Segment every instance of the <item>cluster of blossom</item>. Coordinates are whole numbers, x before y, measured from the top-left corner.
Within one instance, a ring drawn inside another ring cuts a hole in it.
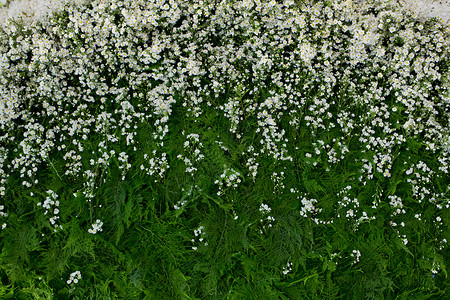
[[[329,149],[327,153],[329,163],[336,164],[340,161],[341,161],[345,158],[345,154],[349,152],[348,148],[345,144],[340,141],[338,141],[334,138],[333,138],[332,142],[337,144],[333,147],[326,143],[324,147],[324,142],[320,143],[325,149],[325,150]],[[316,148],[315,151],[316,155],[319,155],[320,153],[319,149]],[[344,140],[344,137],[342,135],[341,140]]]
[[[282,128],[280,132],[277,128],[276,120],[264,107],[265,104],[269,109],[269,111],[273,110],[275,114],[276,106],[271,106],[265,102],[261,104],[261,111],[257,113],[258,123],[258,127],[255,132],[258,133],[262,133],[262,138],[260,139],[260,143],[262,146],[260,153],[266,153],[272,157],[277,160],[288,160],[292,161],[293,159],[291,156],[287,155],[287,148],[288,139],[284,138],[286,131]],[[281,117],[284,114],[281,112],[277,115]],[[281,144],[281,149],[280,149],[279,144]],[[282,107],[286,110],[285,106]]]
[[[391,220],[390,222],[389,220],[389,224],[393,227],[396,227],[398,224],[395,222]],[[405,223],[403,221],[402,223],[401,221],[400,226],[405,227]]]
[[[441,268],[439,263],[435,261],[434,260],[433,265],[431,271],[433,275],[433,277],[439,272]]]
[[[429,188],[429,184],[435,172],[429,168],[425,162],[420,161],[416,164],[412,165],[410,169],[405,172],[408,175],[413,175],[412,178],[408,178],[407,182],[411,183],[413,195],[417,198],[420,204],[425,198],[429,198],[430,202],[433,202],[434,199],[438,199],[443,198],[436,194],[432,193]],[[436,176],[439,177],[439,175]]]
[[[92,234],[96,234],[98,231],[102,231],[102,228],[103,222],[101,222],[98,218],[94,224],[92,224],[92,229],[88,229],[88,232]]]
[[[371,163],[370,163],[368,159],[363,158],[362,160],[361,158],[361,162],[364,163],[362,167],[361,172],[363,175],[362,174],[360,178],[359,176],[359,181],[363,183],[363,185],[365,185],[367,184],[367,180],[371,180],[373,177],[373,167]],[[364,177],[364,173],[367,173],[364,181],[363,182]]]
[[[4,208],[4,205],[0,205],[0,216],[2,217],[6,217],[9,215],[7,213],[3,212]]]
[[[402,199],[399,197],[395,195],[390,195],[386,197],[391,201],[389,203],[392,208],[395,209],[393,213],[391,214],[394,216],[401,214],[405,214],[406,212],[404,208],[403,207]]]
[[[145,153],[144,155],[144,159],[147,160],[150,166],[148,167],[143,166],[145,165],[141,165],[141,170],[145,170],[147,174],[147,175],[151,176],[155,174],[158,175],[159,178],[163,178],[166,171],[170,168],[169,164],[167,160],[167,156],[165,152],[162,153],[160,157],[156,157],[157,150],[153,150],[153,157],[149,157],[149,155]],[[157,182],[157,179],[155,179],[155,182]]]
[[[226,168],[222,174],[220,176],[220,180],[215,180],[215,184],[219,185],[219,189],[217,193],[218,197],[224,194],[224,188],[233,188],[233,189],[237,188],[239,183],[241,183],[240,173],[231,168]]]
[[[5,189],[6,179],[9,175],[5,173],[4,169],[4,165],[7,158],[7,150],[1,151],[2,147],[0,147],[0,196],[4,196],[6,188]],[[2,141],[2,139],[4,138],[0,137],[0,141]]]
[[[254,182],[255,182],[259,164],[257,161],[258,153],[254,152],[254,148],[251,144],[246,152],[241,153],[244,155],[251,155],[252,152],[253,156],[251,156],[247,159],[246,166],[251,173],[248,173],[247,176],[251,176]]]
[[[319,163],[315,160],[310,159],[312,158],[312,154],[308,152],[306,154],[305,152],[305,157],[306,157],[310,160],[306,160],[306,163],[310,164],[312,160],[312,162],[313,166],[317,166],[318,164]]]
[[[447,244],[447,239],[444,238],[440,241],[439,242],[438,249],[441,250],[445,249],[444,248]],[[438,240],[437,237],[436,240]]]
[[[47,193],[48,195],[43,203],[41,202],[37,203],[37,206],[41,206],[47,210],[43,213],[46,215],[50,212],[53,216],[49,218],[50,224],[54,227],[54,231],[56,232],[58,228],[63,229],[62,225],[58,225],[56,222],[60,217],[58,216],[59,212],[59,208],[58,208],[60,204],[59,200],[57,200],[58,196],[54,191],[48,189]]]
[[[198,237],[198,241],[199,243],[203,243],[204,246],[208,246],[208,243],[206,242],[204,242],[205,232],[202,230],[204,230],[204,226],[201,226],[195,230],[194,229],[194,233],[195,237]],[[197,246],[193,246],[192,249],[197,252],[198,248]],[[193,243],[196,243],[196,239],[191,239],[192,244]]]
[[[270,215],[271,209],[267,204],[262,203],[259,209],[259,210],[265,218],[264,219],[260,219],[260,223],[262,224],[262,228],[260,229],[260,233],[263,234],[265,230],[272,227],[275,220],[275,218]]]
[[[243,113],[240,107],[240,99],[238,98],[236,99],[231,99],[224,105],[219,107],[220,109],[224,111],[224,115],[230,120],[230,132],[235,133],[237,132],[237,127],[239,123],[239,121],[243,119],[242,115]]]
[[[122,163],[119,166],[120,171],[121,169],[122,180],[125,180],[126,173],[130,170],[132,166],[128,161],[129,156],[125,153],[127,152],[120,152],[119,154],[118,161]]]
[[[334,252],[332,253],[331,253],[330,257],[330,261],[333,261],[337,256],[337,258],[341,258],[341,257],[340,253]],[[338,264],[337,260],[335,263]]]
[[[174,209],[177,210],[181,209],[183,207],[187,204],[187,200],[182,200],[178,201],[174,206]]]
[[[400,231],[404,226],[405,228],[405,224],[406,223],[402,222],[400,224],[402,228],[398,228],[397,230],[397,223],[393,221],[391,221],[389,222],[392,227],[396,233],[398,237],[405,246],[409,243],[408,239],[406,234],[401,234]]]
[[[375,215],[369,217],[366,211],[362,211],[361,215],[358,210],[360,206],[359,200],[357,198],[351,199],[348,196],[349,191],[353,188],[349,185],[344,188],[344,189],[337,193],[337,197],[342,197],[342,200],[338,200],[339,207],[341,207],[345,208],[351,204],[353,208],[348,209],[345,214],[346,218],[350,218],[353,219],[357,217],[357,215],[360,215],[360,217],[356,219],[355,223],[354,224],[354,231],[357,231],[360,224],[367,221],[369,222],[376,219]],[[339,213],[338,216],[339,218]]]
[[[282,171],[278,177],[278,175],[275,171],[271,176],[271,179],[274,184],[274,188],[273,192],[274,194],[279,192],[283,190],[285,187],[284,182],[283,184],[284,176],[284,172]]]
[[[69,160],[69,162],[65,164],[66,168],[67,168],[64,174],[66,175],[70,175],[74,176],[80,172],[82,167],[81,159],[82,159],[81,155],[77,154],[76,154],[75,150],[70,150],[70,151],[66,153],[63,157],[64,160],[67,161]],[[74,139],[75,143],[77,142]]]
[[[98,157],[97,161],[91,159],[90,164],[99,166],[106,170],[110,164],[111,158],[115,155],[115,151],[113,150],[108,150],[107,143],[108,145],[107,141],[103,141],[99,142],[98,147],[97,147],[99,151],[98,153]]]
[[[288,261],[285,267],[284,266],[282,271],[284,275],[286,275],[292,271],[292,262]]]
[[[359,250],[353,250],[351,254],[349,255],[354,259],[351,264],[353,265],[354,264],[358,263],[360,260],[361,254]]]
[[[88,202],[91,202],[95,195],[94,191],[95,189],[95,183],[96,173],[95,173],[90,170],[85,170],[83,175],[84,179],[83,186],[84,184],[84,188],[83,192],[82,192]],[[78,197],[76,193],[74,193],[74,197]]]
[[[405,246],[406,245],[408,244],[408,240],[406,235],[399,235],[399,239],[400,237],[401,239]]]
[[[343,200],[338,200],[338,205],[345,208],[350,205],[352,205],[356,212],[356,208],[360,207],[359,206],[359,202],[357,198],[351,199],[346,195],[341,199]],[[353,217],[353,214],[352,215]]]
[[[0,205],[0,217],[7,217],[8,215],[7,213],[3,212],[4,209],[4,205]],[[2,224],[2,229],[6,228],[7,224],[5,223]]]
[[[264,214],[270,213],[271,212],[271,208],[266,204],[262,203],[259,209],[259,211],[263,213]]]
[[[239,217],[234,209],[233,208],[233,212],[234,220],[237,220]]]
[[[392,160],[391,155],[387,154],[385,154],[377,153],[377,154],[373,156],[373,160],[375,165],[376,165],[376,170],[380,173],[382,173],[384,177],[391,177],[391,175],[390,171],[392,167]],[[384,169],[382,168],[387,167]]]
[[[300,211],[300,215],[303,217],[311,217],[316,214],[321,212],[322,208],[318,208],[314,205],[319,201],[316,199],[309,199],[304,196],[303,196],[301,200],[302,206]],[[298,199],[300,199],[300,196],[298,196]]]
[[[80,271],[76,271],[70,274],[70,278],[67,280],[67,284],[78,283],[78,280],[82,279],[81,278],[81,273]]]
[[[200,142],[198,134],[189,134],[186,138],[186,140],[184,144],[184,148],[187,153],[186,157],[181,154],[178,155],[177,158],[183,160],[186,166],[186,173],[190,173],[193,177],[194,172],[198,170],[194,165],[194,163],[198,162],[204,159],[204,155],[200,151],[201,148],[203,148],[203,144]],[[183,134],[184,136],[184,131]]]

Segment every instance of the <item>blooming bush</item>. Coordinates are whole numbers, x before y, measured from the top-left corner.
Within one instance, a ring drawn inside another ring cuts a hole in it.
[[[436,18],[422,21],[388,1],[370,0],[355,9],[353,1],[307,1],[225,0],[221,1],[159,0],[98,0],[63,4],[64,8],[39,21],[26,23],[11,19],[0,30],[0,216],[1,220],[0,295],[22,297],[151,299],[156,297],[173,298],[291,299],[427,297],[447,294],[450,161],[449,27]]]

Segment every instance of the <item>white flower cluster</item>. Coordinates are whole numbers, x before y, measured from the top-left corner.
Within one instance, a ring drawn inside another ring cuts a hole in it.
[[[275,220],[275,218],[270,215],[269,215],[272,209],[266,204],[262,203],[259,209],[259,210],[265,218],[264,219],[260,219],[260,223],[262,224],[262,228],[260,229],[260,233],[263,234],[265,230],[272,227]]]
[[[3,212],[4,208],[4,205],[0,205],[0,217],[7,217],[8,215],[7,213]],[[2,231],[5,227],[6,229],[7,224],[5,223],[3,223],[2,226]]]
[[[271,208],[266,204],[262,203],[259,209],[259,211],[263,213],[264,214],[270,213],[271,212]]]
[[[94,224],[92,224],[93,229],[92,227],[92,229],[88,229],[88,232],[92,234],[96,234],[97,232],[102,231],[102,228],[101,228],[103,224],[103,222],[101,222],[98,218]]]
[[[194,163],[198,162],[204,159],[204,155],[200,152],[204,145],[200,142],[198,134],[189,134],[186,138],[184,145],[185,152],[187,152],[186,157],[181,154],[178,155],[177,158],[183,160],[186,166],[186,173],[190,173],[193,176],[198,169],[194,167]]]
[[[339,208],[345,208],[346,210],[345,214],[346,218],[350,219],[355,220],[354,227],[353,226],[354,231],[357,231],[360,224],[367,221],[369,222],[376,219],[375,215],[369,217],[366,211],[360,212],[359,208],[360,206],[359,200],[356,198],[350,199],[349,194],[350,190],[351,192],[352,186],[348,185],[339,192],[337,193],[337,197],[343,199],[338,201]],[[371,208],[377,208],[375,206]],[[338,217],[340,216],[338,213]]]
[[[5,187],[6,181],[6,177],[8,177],[8,174],[5,173],[4,168],[4,164],[7,158],[7,156],[8,150],[4,149],[4,151],[1,151],[2,150],[0,146],[0,197],[1,196],[5,196],[5,192],[6,188]],[[2,141],[2,139],[4,138],[0,137],[0,141]]]
[[[75,150],[71,150],[67,152],[66,152],[63,158],[66,161],[68,161],[65,165],[67,168],[64,174],[69,175],[76,176],[81,170],[82,165],[81,161],[81,157],[82,158],[80,154],[77,154]]]
[[[53,216],[49,218],[49,220],[51,224],[54,228],[54,232],[56,232],[58,228],[63,229],[62,225],[58,225],[56,222],[60,217],[58,216],[59,212],[59,207],[60,203],[58,199],[57,201],[58,195],[53,191],[48,189],[47,194],[50,196],[47,196],[45,201],[42,204],[41,202],[37,203],[37,206],[41,206],[46,209],[45,213],[43,214],[46,215],[50,212]]]
[[[402,199],[399,197],[395,195],[390,195],[386,197],[391,201],[389,203],[392,208],[396,210],[391,214],[394,216],[401,214],[405,214],[406,212],[404,208],[403,207]]]
[[[360,260],[361,254],[359,250],[353,250],[351,254],[349,255],[354,258],[354,259],[351,264],[353,265],[359,262]]]
[[[406,235],[399,235],[399,238],[401,238],[403,243],[405,244],[403,245],[407,245],[409,241],[408,240]]]
[[[447,239],[443,238],[440,242],[439,240],[439,244],[438,248],[439,250],[443,250],[444,248],[447,244]],[[438,240],[437,237],[436,240]]]
[[[286,275],[292,271],[292,262],[288,261],[285,267],[284,266],[282,271],[284,275]]]
[[[6,217],[9,215],[7,213],[3,212],[4,208],[4,205],[0,205],[0,217]]]
[[[104,169],[107,169],[113,156],[115,155],[115,151],[113,150],[109,150],[108,147],[108,142],[104,140],[104,141],[99,142],[97,149],[98,149],[98,158],[96,161],[92,159],[90,163],[92,165],[96,166],[100,166]]]
[[[271,179],[274,184],[274,188],[273,192],[274,194],[282,191],[285,187],[283,180],[285,179],[283,170],[282,173],[281,171],[279,176],[278,173],[274,172],[271,176]]]
[[[126,173],[130,170],[132,166],[128,161],[129,156],[125,153],[127,152],[120,152],[119,155],[118,159],[121,163],[119,166],[120,171],[121,169],[122,180],[125,180]]]
[[[336,164],[341,161],[345,159],[345,154],[349,152],[349,150],[344,141],[345,140],[344,136],[339,137],[342,141],[342,142],[337,140],[333,138],[332,142],[335,143],[334,147],[328,144],[326,144],[322,141],[318,139],[318,144],[319,142],[321,148],[325,150],[328,157],[328,162],[334,164]],[[320,154],[320,149],[316,148],[315,149],[316,156]],[[315,144],[314,142],[313,145]]]
[[[362,214],[356,221],[354,230],[356,231],[361,223],[366,222],[366,221],[369,222],[374,220],[377,218],[374,216],[368,216],[367,212],[363,211]]]
[[[166,171],[170,168],[169,164],[167,160],[167,155],[164,151],[159,158],[157,155],[157,150],[153,150],[153,155],[151,158],[148,154],[144,153],[144,159],[147,160],[150,166],[148,167],[143,166],[145,165],[141,165],[141,170],[145,170],[147,174],[147,175],[151,176],[155,174],[158,175],[159,178],[163,178]],[[159,180],[155,179],[155,183]]]
[[[373,160],[376,165],[376,170],[380,173],[382,173],[384,177],[391,177],[391,173],[390,172],[392,168],[392,160],[391,155],[387,154],[385,154],[377,153],[377,154],[373,156]],[[382,168],[386,167],[385,168],[385,169]]]
[[[251,176],[253,180],[253,182],[255,182],[259,164],[257,161],[257,158],[259,154],[260,153],[254,152],[254,148],[251,144],[246,152],[241,153],[244,155],[251,156],[247,158],[246,166],[251,173],[248,173],[247,176]]]
[[[208,243],[206,242],[204,242],[205,232],[202,230],[204,230],[204,226],[201,226],[195,230],[194,229],[194,233],[195,237],[198,237],[198,241],[199,243],[203,243],[204,246],[208,246]],[[197,252],[198,248],[197,246],[193,246],[192,249]],[[196,239],[192,239],[191,241],[192,243],[196,243],[197,242]]]
[[[76,271],[70,274],[70,278],[67,280],[67,284],[78,283],[78,280],[82,279],[81,278],[81,273],[80,271]]]
[[[433,266],[431,270],[432,274],[434,274],[434,275],[438,273],[439,273],[439,272],[441,269],[440,264],[438,262],[434,261],[433,264]]]
[[[181,209],[182,208],[187,204],[187,200],[181,200],[179,201],[174,205],[174,209],[177,210]]]
[[[322,209],[320,208],[315,207],[315,204],[319,201],[316,199],[309,199],[305,197],[302,197],[301,202],[303,206],[301,208],[300,215],[303,217],[311,217],[316,214],[321,212]],[[297,197],[300,198],[300,197],[301,196]]]
[[[231,168],[226,168],[222,174],[220,176],[220,180],[215,180],[215,184],[219,185],[219,189],[217,193],[218,197],[224,194],[224,188],[230,188],[230,187],[234,189],[237,188],[239,183],[241,183],[240,173]]]
[[[372,163],[368,160],[364,158],[360,160],[362,161],[360,162],[364,163],[362,167],[361,172],[363,175],[362,174],[360,178],[359,176],[359,181],[361,181],[363,185],[365,185],[367,184],[367,180],[369,180],[373,179],[373,167]],[[366,180],[363,181],[364,175],[365,172],[366,174]]]
[[[85,170],[83,175],[84,179],[83,186],[84,186],[84,190],[82,192],[85,197],[86,197],[87,201],[87,202],[91,202],[95,195],[94,191],[95,189],[95,185],[96,173],[95,173],[90,170]],[[77,193],[74,193],[73,196],[77,198]]]
[[[229,102],[224,105],[219,107],[220,109],[224,111],[224,115],[229,119],[231,123],[230,128],[230,132],[235,133],[237,132],[237,127],[239,123],[239,121],[243,119],[242,118],[243,113],[241,109],[240,108],[240,100],[239,98],[234,100],[233,99],[229,100]]]

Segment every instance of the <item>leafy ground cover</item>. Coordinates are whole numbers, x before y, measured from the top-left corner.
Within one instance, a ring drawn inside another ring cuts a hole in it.
[[[1,216],[0,297],[7,299],[357,299],[438,299],[449,295],[448,273],[450,128],[449,71],[449,27],[437,19],[418,20],[413,13],[401,11],[392,1],[367,1],[356,10],[352,1],[198,1],[96,0],[70,3],[50,17],[31,23],[10,20],[0,30],[0,211]]]

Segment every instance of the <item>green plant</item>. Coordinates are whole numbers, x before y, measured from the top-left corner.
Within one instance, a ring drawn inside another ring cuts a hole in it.
[[[434,18],[422,22],[385,1],[367,1],[356,15],[350,1],[317,1],[296,3],[292,1],[143,1],[101,0],[67,4],[64,9],[41,21],[28,24],[12,20],[0,29],[0,216],[2,220],[0,266],[0,296],[21,299],[154,299],[323,299],[436,298],[448,294],[449,158],[449,28]]]

